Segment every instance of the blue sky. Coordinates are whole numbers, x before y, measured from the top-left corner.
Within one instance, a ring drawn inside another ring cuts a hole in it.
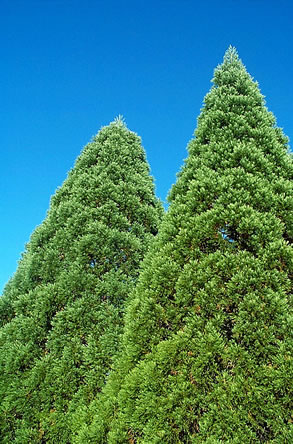
[[[157,195],[164,201],[187,154],[186,146],[194,131],[204,96],[210,88],[214,68],[221,62],[225,51],[230,44],[234,45],[251,75],[258,81],[262,92],[266,97],[268,108],[276,115],[278,124],[291,139],[293,138],[293,48],[292,25],[293,8],[291,0],[225,0],[221,1],[171,0],[123,0],[1,0],[0,26],[1,66],[0,72],[1,112],[0,152],[2,169],[0,178],[1,240],[0,290],[15,270],[21,253],[33,230],[45,217],[50,197],[62,183],[82,148],[101,127],[108,124],[119,114],[123,115],[129,128],[141,135],[156,184]]]

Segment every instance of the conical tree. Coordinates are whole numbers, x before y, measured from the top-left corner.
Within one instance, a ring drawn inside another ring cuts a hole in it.
[[[87,437],[89,442],[110,443],[246,443],[269,442],[288,443],[293,441],[292,428],[292,304],[289,300],[292,272],[292,159],[288,152],[287,139],[276,125],[274,117],[265,107],[263,96],[238,57],[236,49],[229,47],[222,65],[215,70],[212,89],[206,96],[194,138],[188,146],[189,156],[170,194],[171,205],[153,245],[144,262],[134,297],[127,311],[123,341],[124,351],[119,359],[106,387],[104,401],[89,428],[81,432],[80,437]]]
[[[1,443],[32,443],[36,442],[71,443],[71,414],[79,404],[87,404],[103,386],[118,346],[123,321],[124,305],[137,279],[140,263],[157,230],[163,209],[154,194],[154,188],[147,161],[139,137],[127,129],[120,117],[107,127],[102,128],[96,137],[85,148],[62,186],[53,197],[47,217],[32,235],[18,269],[6,288],[2,305],[2,327],[0,331],[0,349]]]

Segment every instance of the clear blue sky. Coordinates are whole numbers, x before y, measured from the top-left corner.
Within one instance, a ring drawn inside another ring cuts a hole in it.
[[[0,0],[0,23],[1,66],[0,73],[1,103],[1,174],[0,178],[1,240],[0,290],[17,267],[17,262],[32,231],[45,217],[50,197],[62,183],[82,148],[101,127],[108,124],[117,114],[123,114],[129,128],[141,136],[156,183],[157,195],[164,200],[186,156],[186,146],[194,131],[204,96],[210,88],[214,68],[222,61],[223,54],[230,44],[237,47],[239,54],[251,75],[259,82],[261,90],[267,99],[267,105],[277,118],[278,125],[293,139],[293,45],[292,28],[293,8],[291,0],[197,0],[106,0]]]

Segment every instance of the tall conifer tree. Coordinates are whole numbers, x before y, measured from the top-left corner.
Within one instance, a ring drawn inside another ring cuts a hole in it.
[[[157,231],[163,208],[155,196],[153,182],[139,137],[127,129],[122,120],[118,119],[103,129],[85,148],[62,186],[52,198],[47,218],[33,233],[15,275],[6,287],[1,307],[0,353],[1,443],[36,443],[40,442],[65,443],[71,442],[71,414],[81,404],[87,405],[104,384],[119,343],[125,302],[137,279],[140,263],[150,243]]]
[[[145,259],[134,297],[127,312],[123,340],[124,350],[106,387],[104,400],[90,427],[81,431],[80,442],[119,443],[220,443],[292,442],[292,303],[289,299],[292,274],[292,159],[288,152],[287,139],[276,125],[274,116],[268,111],[258,87],[247,72],[235,49],[230,46],[222,64],[215,71],[212,90],[206,96],[194,138],[188,146],[189,155],[170,194],[171,205],[151,250]]]

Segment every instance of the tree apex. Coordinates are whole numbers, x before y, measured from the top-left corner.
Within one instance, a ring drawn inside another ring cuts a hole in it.
[[[241,61],[238,55],[236,48],[231,45],[230,45],[228,49],[226,51],[224,55],[224,59],[223,60],[224,64],[231,64],[235,62],[241,63]]]
[[[112,123],[111,121],[111,124],[116,126],[118,127],[122,127],[126,128],[126,124],[125,120],[123,116],[119,114],[113,121]]]

